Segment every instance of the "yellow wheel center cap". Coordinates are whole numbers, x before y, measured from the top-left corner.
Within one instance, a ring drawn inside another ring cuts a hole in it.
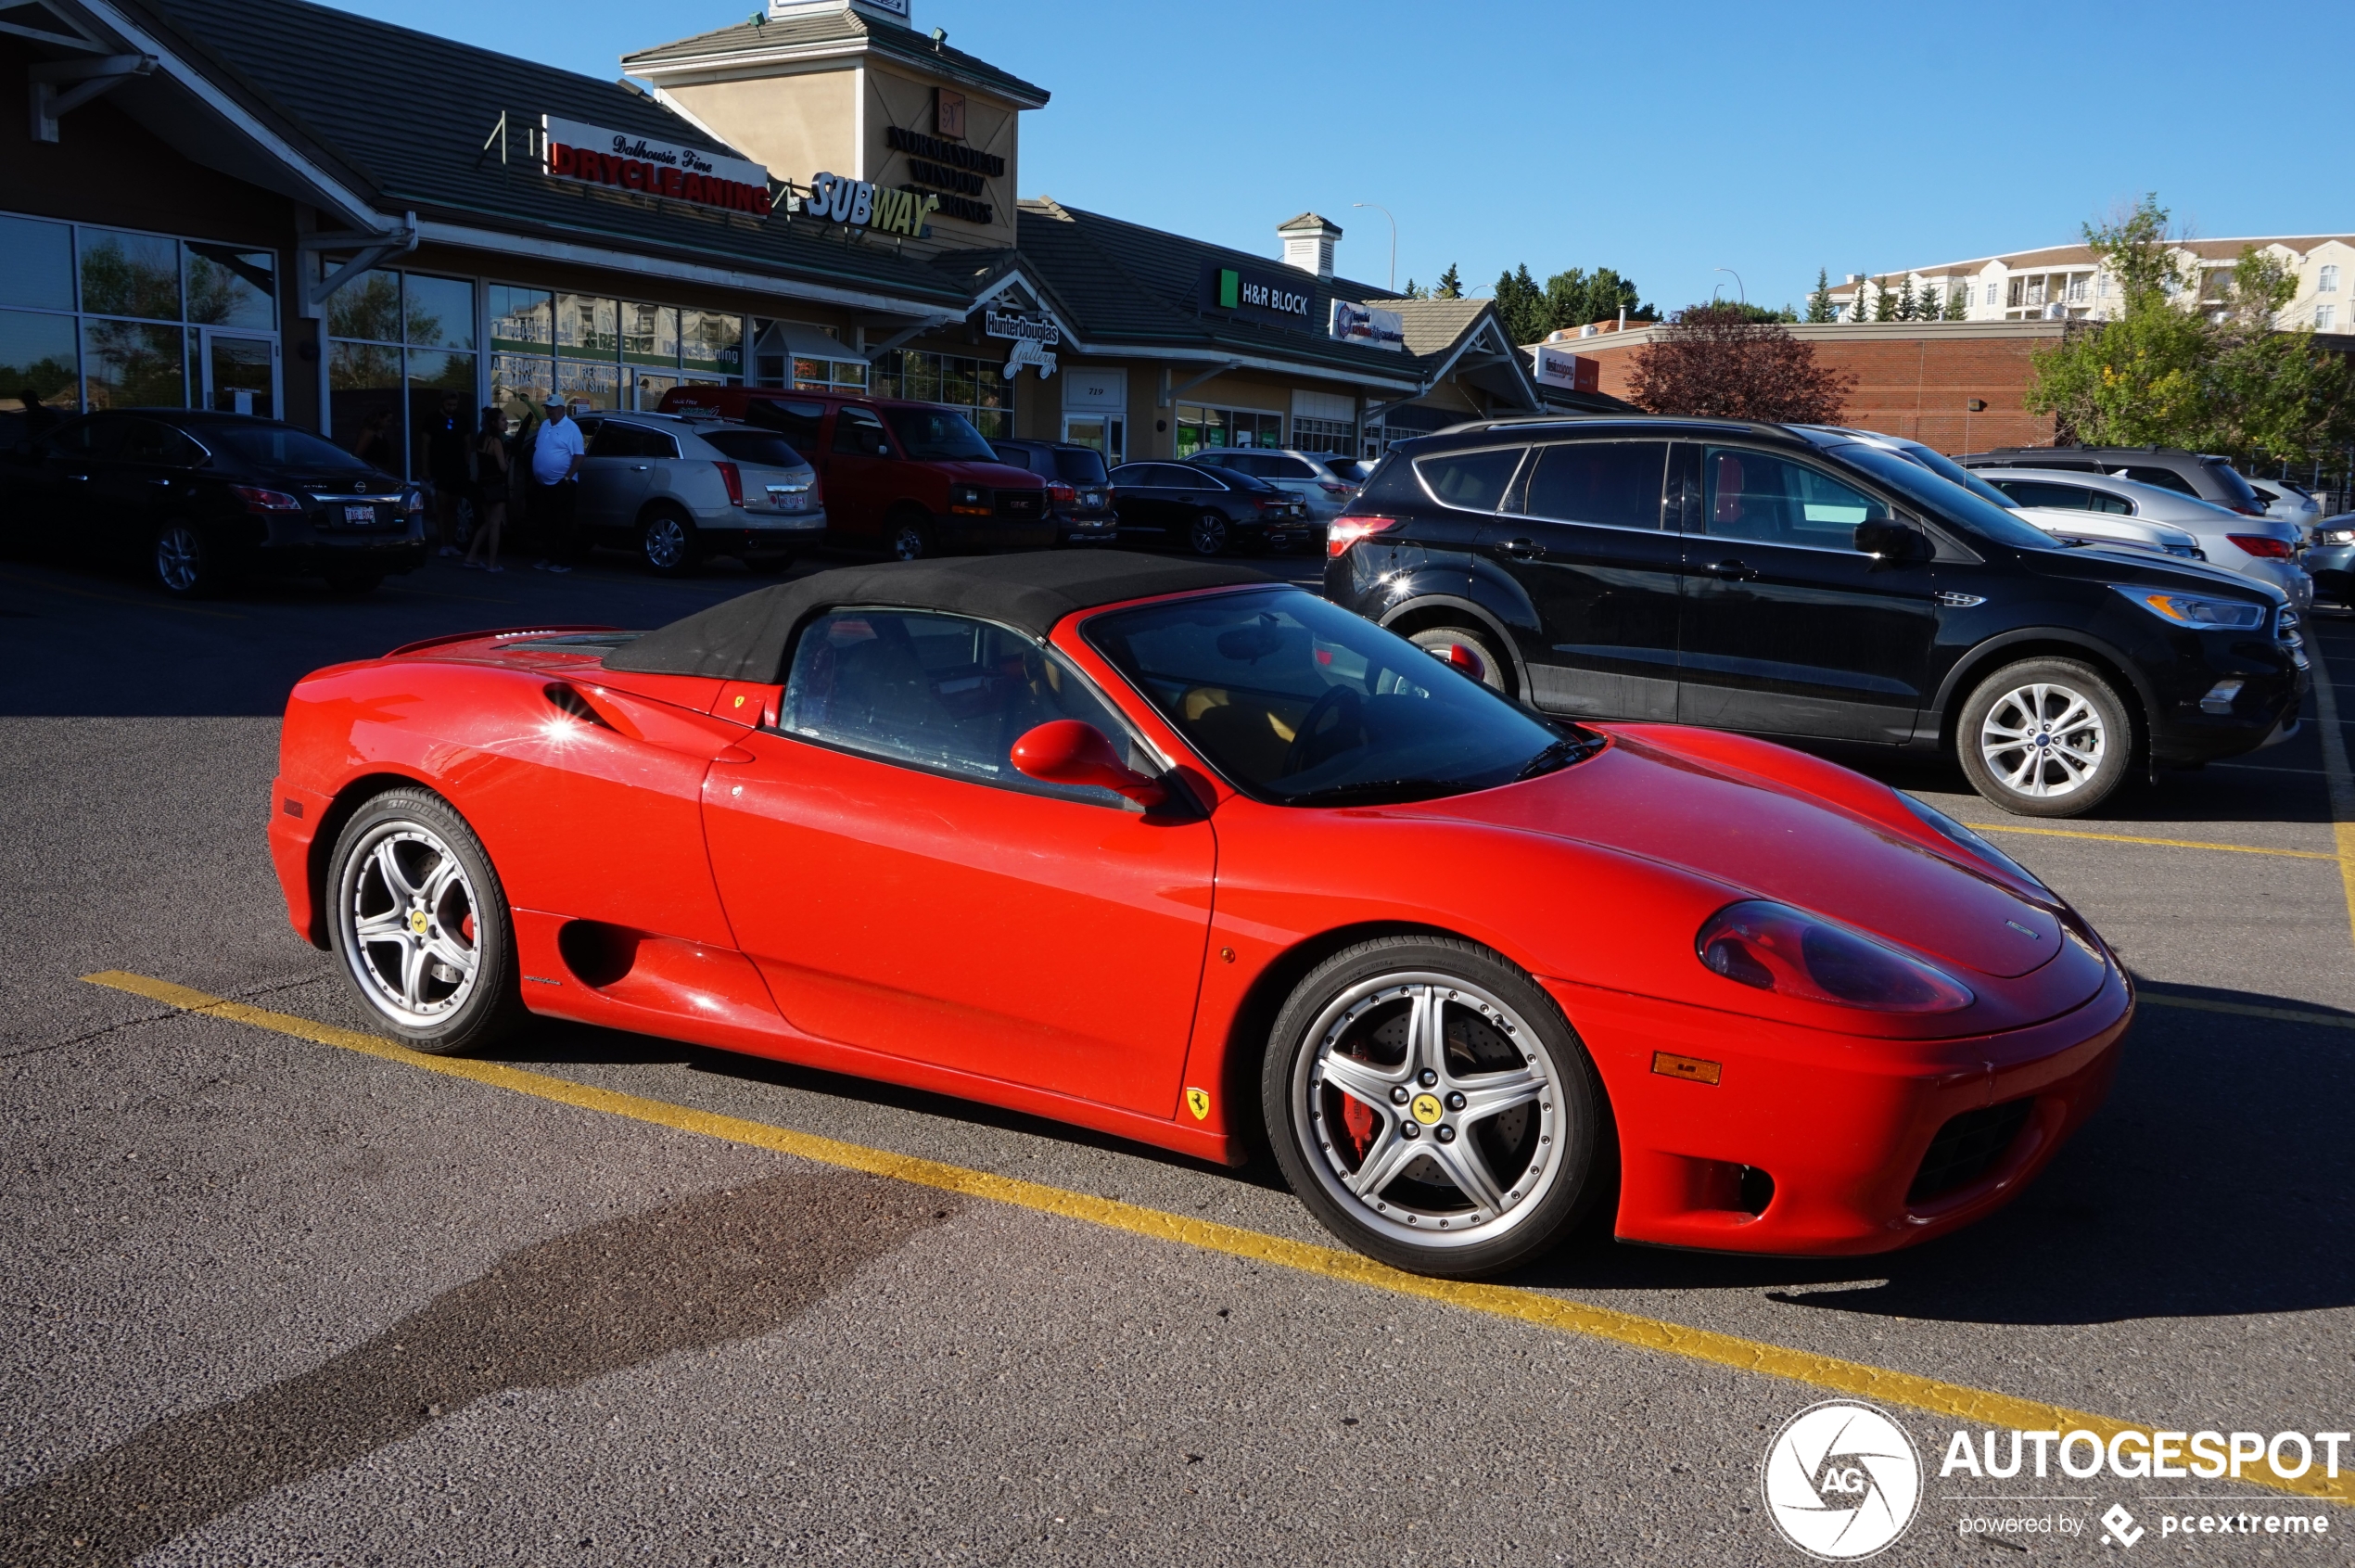
[[[1428,1093],[1419,1094],[1412,1102],[1409,1109],[1416,1120],[1425,1126],[1436,1125],[1443,1119],[1444,1108],[1437,1096]]]
[[[427,933],[429,926],[429,917],[423,910],[413,911],[409,919],[409,923],[413,931],[416,934],[422,936]]]

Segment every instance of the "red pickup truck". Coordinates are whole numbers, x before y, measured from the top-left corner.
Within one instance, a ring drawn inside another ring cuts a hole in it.
[[[1050,547],[1058,540],[1045,480],[1002,463],[963,414],[944,405],[835,392],[685,385],[668,390],[660,404],[661,413],[706,413],[777,430],[817,469],[831,542],[882,551],[900,560],[1000,549]]]

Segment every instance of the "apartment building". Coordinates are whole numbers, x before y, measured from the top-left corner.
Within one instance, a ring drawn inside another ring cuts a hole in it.
[[[2104,319],[2122,302],[2116,282],[2101,268],[2091,248],[2079,243],[1875,274],[1852,274],[1830,290],[1839,321],[1874,320],[1883,293],[1898,295],[1910,282],[1915,298],[1945,302],[1959,298],[1960,319],[1972,322]],[[2355,330],[2355,234],[2183,240],[2170,247],[2187,273],[2197,279],[2196,297],[2211,308],[2221,307],[2233,269],[2245,249],[2252,247],[2279,258],[2298,280],[2298,291],[2277,325],[2330,334]]]

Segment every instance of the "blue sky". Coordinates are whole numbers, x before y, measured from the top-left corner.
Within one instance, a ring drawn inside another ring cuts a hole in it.
[[[1398,280],[1429,281],[1456,262],[1471,292],[1487,293],[1501,269],[1615,266],[1667,309],[1736,289],[1732,267],[1756,303],[1801,302],[1821,265],[1838,277],[2074,240],[2081,223],[2151,189],[2200,236],[2355,232],[2355,169],[2332,87],[2294,54],[2311,8],[2172,4],[1838,9],[1677,6],[1193,0],[1182,6],[1108,0],[915,0],[915,23],[1054,94],[1024,125],[1021,191],[1275,256],[1275,224],[1307,208],[1343,225],[1342,272],[1379,285],[1390,275],[1390,224],[1368,201],[1396,215]],[[610,0],[493,8],[476,0],[333,0],[347,8],[607,78],[624,51],[743,20],[757,0],[678,0],[658,8]]]

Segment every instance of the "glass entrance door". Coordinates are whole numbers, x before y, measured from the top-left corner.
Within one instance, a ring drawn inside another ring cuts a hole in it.
[[[1125,435],[1123,420],[1117,416],[1065,415],[1063,422],[1063,440],[1068,443],[1090,447],[1101,453],[1108,466],[1117,466],[1125,461]]]
[[[273,418],[276,417],[277,345],[274,339],[236,336],[209,330],[204,333],[203,361],[204,389],[202,406],[214,411]]]

